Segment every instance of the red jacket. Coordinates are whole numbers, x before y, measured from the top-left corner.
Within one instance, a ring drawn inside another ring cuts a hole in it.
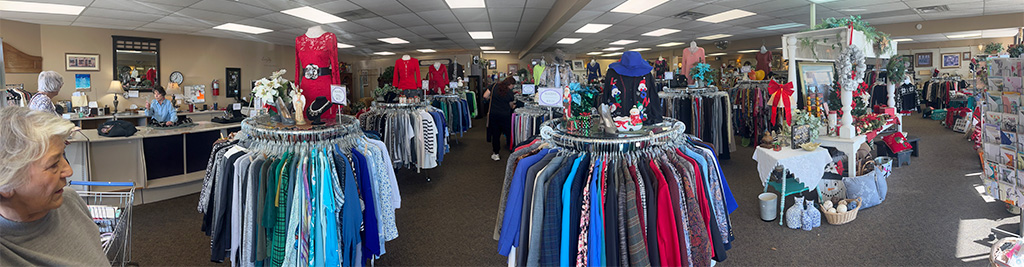
[[[449,84],[449,78],[447,69],[445,65],[441,64],[439,68],[435,68],[434,66],[428,66],[428,70],[429,90],[438,94],[444,94],[445,92],[444,88]]]
[[[395,60],[395,64],[393,76],[393,81],[392,85],[397,88],[402,90],[417,89],[421,89],[421,79],[419,62],[416,58],[411,58],[408,60],[404,60],[400,59]]]

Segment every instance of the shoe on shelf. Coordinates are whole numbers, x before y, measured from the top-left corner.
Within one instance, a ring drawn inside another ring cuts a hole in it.
[[[491,157],[491,159],[495,161],[499,161],[500,159],[499,154],[492,154]]]

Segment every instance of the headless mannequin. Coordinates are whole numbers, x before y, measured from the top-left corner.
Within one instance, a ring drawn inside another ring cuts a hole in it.
[[[307,37],[311,38],[315,38],[319,37],[325,33],[327,32],[320,26],[318,25],[316,26],[310,27],[305,34]]]
[[[400,58],[403,60],[409,60],[411,57],[408,55],[404,55]]]
[[[690,52],[696,52],[698,48],[698,47],[695,41],[691,41],[689,49],[692,51]]]
[[[595,59],[591,59],[590,64],[596,64],[596,60]]]
[[[436,61],[433,65],[433,66],[435,69],[436,70],[440,69],[440,67],[441,63],[437,62]]]
[[[763,44],[760,48],[760,53],[762,53],[762,54],[767,52],[767,50],[765,46]]]

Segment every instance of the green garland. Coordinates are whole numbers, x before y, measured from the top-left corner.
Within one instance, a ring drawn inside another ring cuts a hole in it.
[[[1020,58],[1023,53],[1024,55],[1024,43],[1020,43],[1022,44],[1009,45],[1007,49],[1007,51],[1012,58]]]
[[[889,61],[886,68],[888,72],[888,82],[892,84],[899,84],[902,80],[906,72],[906,67],[904,59],[902,56],[893,56]]]
[[[992,42],[985,45],[984,51],[986,54],[993,55],[1000,53],[1003,50],[1002,45],[1003,44],[999,43]]]
[[[871,40],[882,49],[882,53],[886,53],[891,51],[892,47],[888,45],[890,40],[891,40],[890,35],[880,31],[873,27],[866,21],[862,20],[860,16],[850,16],[852,17],[840,18],[831,17],[823,20],[810,29],[808,30],[817,30],[844,27],[848,27],[852,23],[853,29],[863,32],[866,39]]]

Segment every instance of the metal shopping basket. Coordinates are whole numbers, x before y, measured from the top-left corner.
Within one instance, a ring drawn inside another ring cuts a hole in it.
[[[132,211],[135,190],[134,183],[128,182],[103,182],[71,181],[71,185],[95,187],[127,187],[126,191],[110,188],[117,191],[95,191],[95,188],[78,192],[87,204],[92,217],[100,229],[102,248],[112,266],[137,265],[129,263],[131,259],[131,231]]]

